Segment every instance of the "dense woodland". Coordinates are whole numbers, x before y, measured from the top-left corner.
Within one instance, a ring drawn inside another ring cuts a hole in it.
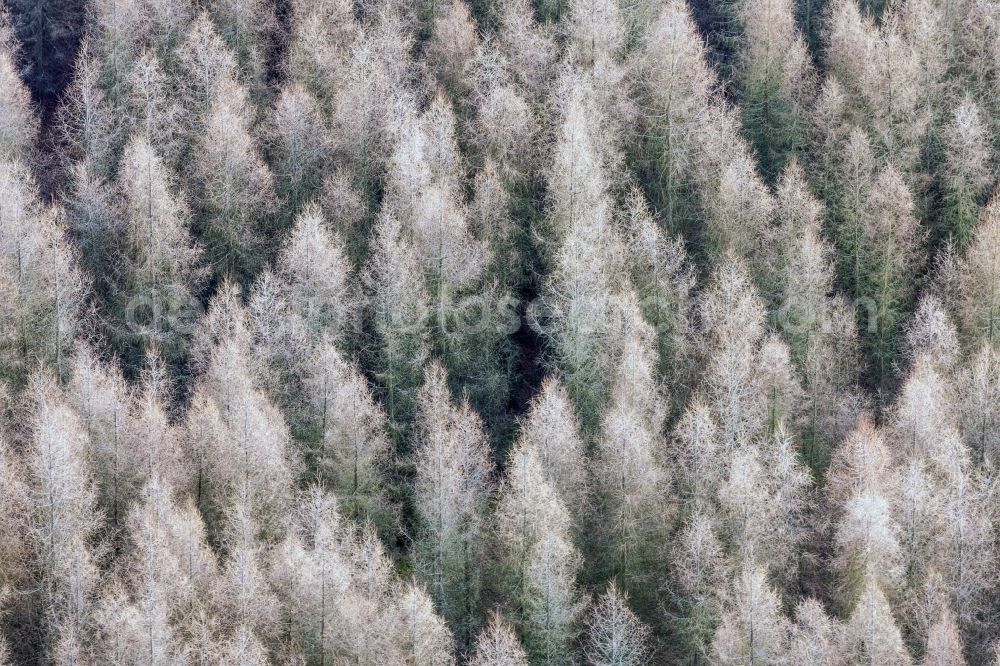
[[[609,665],[670,664],[866,666],[1000,664],[1000,195],[993,197],[1000,157],[1000,2],[996,0],[435,0],[7,0],[0,26],[0,657],[2,665]]]

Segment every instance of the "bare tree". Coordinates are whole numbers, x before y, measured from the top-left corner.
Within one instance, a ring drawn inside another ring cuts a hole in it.
[[[251,133],[251,111],[245,89],[236,82],[225,79],[216,83],[212,90],[203,134],[198,141],[198,157],[192,166],[200,204],[198,223],[210,262],[216,275],[246,281],[259,268],[261,251],[267,238],[266,221],[275,204],[273,176],[259,154],[256,140]]]
[[[154,344],[172,363],[178,362],[186,350],[183,334],[196,307],[195,295],[204,277],[204,270],[200,265],[202,250],[190,236],[190,214],[185,201],[175,193],[170,172],[147,139],[140,135],[134,138],[125,151],[119,175],[119,186],[125,202],[124,211],[127,215],[125,249],[126,264],[123,268],[117,296],[122,330],[117,333],[140,349]]]
[[[415,500],[419,526],[416,554],[417,569],[427,584],[436,606],[452,628],[460,645],[468,645],[475,634],[479,617],[484,518],[485,505],[492,466],[481,422],[467,402],[459,406],[453,405],[448,390],[446,373],[438,363],[432,363],[428,369],[426,382],[420,392],[413,462],[415,469]]]
[[[365,276],[369,313],[377,342],[377,351],[372,364],[376,383],[386,403],[390,422],[396,425],[406,422],[412,415],[416,390],[422,381],[423,367],[431,350],[427,322],[431,305],[424,283],[418,256],[399,220],[390,214],[382,213],[374,228],[370,257]]]
[[[728,601],[724,607],[712,646],[712,662],[719,664],[776,664],[783,663],[788,637],[788,621],[781,615],[780,599],[774,590],[768,586],[763,569],[747,561],[734,578]]]
[[[22,382],[39,361],[51,365],[59,377],[65,373],[70,349],[81,324],[81,312],[86,285],[84,276],[77,266],[75,252],[67,237],[65,221],[61,209],[42,207],[35,183],[25,168],[16,163],[0,162],[0,269],[7,297],[3,314],[8,331],[3,358],[4,372],[9,379]]]
[[[907,666],[912,663],[886,597],[876,581],[870,579],[863,584],[860,597],[855,605],[845,630],[845,656],[855,663],[875,665],[882,664],[889,666]]]
[[[101,519],[97,509],[93,472],[86,455],[87,435],[78,418],[66,402],[51,373],[43,370],[34,375],[28,388],[31,403],[29,439],[26,458],[29,474],[30,532],[33,549],[39,602],[47,622],[47,645],[50,652],[57,652],[61,641],[70,639],[86,631],[92,619],[92,605],[98,581],[97,564],[89,544]]]
[[[951,233],[957,248],[962,249],[968,244],[978,218],[986,189],[992,182],[990,171],[990,135],[980,116],[979,108],[971,98],[966,97],[954,110],[950,121],[942,130],[945,153],[945,159],[942,177],[946,189],[943,225]]]
[[[475,666],[527,666],[529,662],[526,654],[521,646],[515,633],[510,625],[506,623],[498,613],[494,613],[487,624],[481,631],[477,640],[476,646],[469,663]]]
[[[650,600],[652,582],[659,574],[654,562],[664,544],[671,513],[668,498],[669,475],[660,453],[665,410],[656,376],[656,361],[653,332],[642,317],[633,298],[623,304],[621,340],[609,404],[602,417],[601,430],[596,442],[593,478],[596,499],[602,515],[600,531],[607,575],[617,577],[622,585],[644,607]]]
[[[787,654],[787,658],[790,663],[809,663],[818,666],[833,666],[842,662],[841,646],[843,627],[837,619],[829,617],[821,603],[814,599],[809,598],[800,602],[795,610],[795,623],[791,626]]]
[[[590,505],[590,492],[585,455],[585,446],[580,433],[580,426],[565,388],[555,377],[549,376],[543,382],[520,426],[519,436],[514,451],[534,451],[545,483],[549,484],[563,503],[572,518],[576,530],[582,530],[587,509]]]
[[[647,663],[649,656],[649,630],[628,607],[628,596],[619,592],[615,584],[611,583],[592,609],[587,623],[588,633],[588,645],[586,652],[588,663],[594,666],[636,666]]]
[[[283,88],[275,103],[266,133],[267,142],[273,155],[278,195],[283,198],[285,211],[289,214],[294,214],[317,193],[322,184],[324,172],[332,158],[333,142],[330,138],[320,104],[302,83],[293,83]]]
[[[0,85],[6,92],[0,108],[0,154],[6,159],[26,159],[32,155],[38,131],[38,121],[35,116],[29,91],[20,78],[17,71],[18,49],[12,33],[9,15],[4,10],[0,15]]]

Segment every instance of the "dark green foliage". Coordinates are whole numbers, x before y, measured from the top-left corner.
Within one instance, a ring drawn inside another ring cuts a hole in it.
[[[17,37],[20,42],[22,54],[26,66],[25,79],[36,101],[46,114],[53,110],[60,97],[72,78],[77,46],[83,33],[85,4],[74,0],[7,0],[7,6],[12,16]]]

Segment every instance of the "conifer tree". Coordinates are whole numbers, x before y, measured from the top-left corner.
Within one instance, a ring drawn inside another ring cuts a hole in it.
[[[705,660],[711,652],[711,645],[718,620],[721,613],[724,594],[729,577],[728,565],[720,543],[715,533],[712,519],[704,513],[697,512],[681,525],[674,542],[673,552],[677,553],[677,562],[685,563],[669,572],[667,587],[672,598],[670,607],[682,654],[694,654]]]
[[[783,227],[777,292],[781,300],[775,314],[778,328],[788,345],[791,358],[802,379],[804,404],[801,410],[802,443],[806,461],[820,469],[828,460],[834,446],[849,430],[857,416],[859,397],[856,390],[858,354],[857,323],[846,298],[834,292],[833,248],[821,236],[818,203],[807,191],[801,170],[793,164],[784,173],[779,183],[779,218]]]
[[[346,74],[347,61],[349,57],[348,49],[359,31],[350,3],[340,0],[327,0],[322,2],[297,1],[290,4],[289,31],[285,67],[290,77],[303,84],[326,109],[338,85]]]
[[[462,192],[462,158],[457,146],[454,112],[440,93],[420,118],[408,113],[403,117],[398,145],[392,157],[388,179],[387,205],[403,222],[413,242],[433,305],[432,340],[454,383],[466,389],[473,403],[490,425],[495,425],[497,415],[506,401],[507,345],[502,319],[507,299],[500,286],[492,284],[485,270],[490,261],[489,247],[471,233],[469,216]]]
[[[299,649],[308,664],[336,663],[341,658],[368,664],[384,660],[401,659],[393,640],[408,641],[410,634],[402,632],[390,634],[384,630],[397,619],[391,593],[388,566],[378,541],[367,534],[358,539],[340,516],[335,498],[313,485],[298,497],[293,529],[272,555],[270,574],[288,629],[289,638]]]
[[[150,51],[144,51],[136,62],[130,75],[130,105],[129,122],[133,142],[136,135],[143,137],[161,157],[170,170],[177,169],[180,156],[185,147],[184,125],[182,115],[183,110],[177,100],[171,98],[171,81],[156,55]]]
[[[596,103],[593,84],[584,77],[568,75],[562,81],[563,106],[548,181],[550,208],[546,221],[546,235],[552,249],[546,248],[548,258],[555,253],[560,243],[569,237],[575,228],[590,223],[590,219],[608,215],[611,204],[606,197],[610,182],[605,169],[612,156],[604,152],[607,147],[608,138],[604,135],[601,110]]]
[[[4,433],[0,446],[0,525],[7,536],[0,545],[0,589],[5,591],[4,605],[6,613],[1,624],[4,638],[0,643],[0,663],[13,664],[16,654],[30,648],[30,642],[38,639],[39,624],[32,620],[36,600],[29,598],[10,598],[9,591],[32,585],[30,564],[34,555],[34,543],[31,532],[31,481],[25,461],[11,446],[8,433]]]
[[[709,153],[705,167],[712,174],[703,185],[702,195],[705,200],[707,219],[702,238],[708,256],[716,263],[723,262],[728,254],[746,257],[756,272],[763,273],[761,250],[767,237],[775,207],[774,198],[758,174],[753,157],[743,139],[737,136],[726,142],[726,128],[713,128],[712,136],[720,145],[704,149]],[[723,117],[720,122],[729,120]]]
[[[187,128],[191,145],[197,145],[206,126],[211,107],[219,89],[238,80],[236,57],[226,46],[208,13],[200,12],[186,28],[183,44],[178,50],[179,68],[182,79],[180,87],[184,108],[189,112]]]
[[[789,642],[786,654],[790,663],[809,663],[818,666],[833,666],[841,662],[841,636],[843,628],[836,618],[829,617],[823,607],[817,600],[810,598],[800,602],[795,609],[795,621],[790,630]]]
[[[863,586],[861,595],[855,606],[845,630],[845,653],[854,663],[869,664],[884,664],[888,666],[907,666],[912,663],[904,645],[901,634],[884,593],[875,580],[868,580]]]
[[[743,43],[739,68],[744,125],[760,162],[762,175],[772,182],[784,168],[787,159],[803,148],[807,120],[806,111],[812,94],[813,74],[807,46],[795,22],[794,3],[759,0],[742,4],[741,16]]]
[[[349,336],[355,333],[355,295],[350,284],[351,269],[340,239],[331,231],[317,206],[308,205],[298,217],[276,262],[276,273],[290,310],[288,316],[299,320],[311,344],[324,340],[346,347]]]
[[[476,633],[480,609],[480,599],[484,514],[492,467],[481,422],[466,401],[460,406],[453,405],[448,390],[446,373],[438,363],[432,363],[428,369],[426,381],[418,396],[418,413],[413,460],[415,471],[415,504],[419,525],[415,555],[417,570],[425,581],[439,611],[448,622],[460,645],[468,645]]]
[[[570,517],[563,503],[552,486],[545,479],[539,453],[531,443],[521,442],[511,453],[496,515],[498,536],[504,560],[501,576],[511,604],[513,615],[531,654],[547,663],[560,660],[565,649],[567,626],[576,619],[576,607],[566,609],[565,604],[573,605],[573,587],[579,556],[568,542],[570,537]]]
[[[218,615],[228,646],[223,649],[234,655],[236,663],[263,657],[264,646],[277,629],[277,599],[267,580],[264,548],[259,537],[260,524],[253,516],[260,510],[254,505],[258,502],[248,480],[243,481],[227,507],[221,528],[222,550],[226,555],[222,565],[218,582],[219,607]]]
[[[655,556],[663,548],[670,512],[667,502],[668,473],[660,453],[662,446],[661,435],[665,413],[655,374],[656,361],[653,333],[642,318],[633,299],[624,305],[621,348],[609,404],[603,415],[600,434],[596,442],[593,480],[597,504],[602,516],[600,529],[601,547],[605,561],[603,570],[608,577],[616,577],[642,610],[653,601],[648,596],[656,575]]]
[[[1000,273],[1000,264],[995,249],[1000,241],[1000,199],[994,197],[986,206],[965,253],[946,274],[957,293],[957,318],[963,342],[971,348],[985,343],[995,348],[1000,337],[1000,289],[997,278]]]
[[[696,192],[699,138],[703,130],[704,116],[710,104],[716,79],[706,60],[706,50],[686,3],[674,1],[666,3],[650,30],[642,62],[644,79],[648,86],[642,89],[650,109],[647,116],[656,120],[650,128],[651,144],[649,148],[656,165],[656,195],[652,201],[662,210],[668,231],[686,233],[697,212],[694,196]]]
[[[728,451],[751,440],[766,424],[766,407],[768,396],[762,393],[756,366],[757,354],[764,335],[765,310],[742,261],[728,256],[716,270],[711,283],[701,296],[699,307],[699,325],[703,358],[706,365],[702,378],[705,394],[719,428],[722,446]]]
[[[318,475],[341,500],[341,510],[351,517],[361,517],[378,522],[387,518],[384,493],[386,480],[385,474],[390,466],[392,451],[386,416],[360,371],[329,344],[322,344],[308,361],[309,369],[304,378],[304,393],[308,401],[307,425],[319,440],[310,462]]]
[[[213,302],[200,336],[207,339],[214,333],[217,337],[204,347],[205,372],[197,385],[187,417],[187,454],[196,461],[195,490],[198,504],[215,536],[221,535],[226,515],[235,507],[234,502],[241,497],[245,518],[259,522],[262,531],[280,530],[285,519],[283,512],[288,503],[294,471],[298,465],[285,421],[280,413],[259,388],[249,366],[250,342],[244,311],[238,301],[238,288],[226,282]]]
[[[765,572],[748,561],[733,579],[730,600],[724,608],[712,647],[714,664],[775,664],[783,662],[789,625],[781,613],[779,596],[767,585]]]
[[[542,664],[568,664],[574,661],[574,644],[585,605],[581,600],[575,580],[581,564],[581,558],[577,550],[555,530],[545,530],[533,549],[526,572],[526,593],[523,632],[528,653],[535,662]]]
[[[971,99],[967,98],[954,109],[950,122],[943,128],[944,158],[943,180],[944,196],[943,225],[959,249],[965,248],[971,238],[980,210],[986,188],[993,183],[990,171],[990,149],[991,138],[981,118],[978,106]]]
[[[29,157],[33,151],[38,129],[38,122],[35,115],[29,90],[19,76],[17,70],[19,53],[12,32],[9,17],[5,11],[0,13],[0,85],[6,92],[3,101],[0,105],[0,155],[5,159],[24,159]]]
[[[996,426],[1000,421],[1000,352],[988,344],[983,344],[970,360],[969,367],[960,375],[958,408],[961,421],[961,431],[964,438],[978,455],[991,464],[995,462],[1000,451],[1000,430]]]
[[[391,423],[397,428],[411,419],[417,390],[423,378],[423,366],[431,350],[427,322],[431,305],[424,283],[417,254],[399,220],[390,214],[382,213],[374,228],[370,258],[366,270],[365,278],[368,300],[368,311],[376,343],[371,365],[376,384],[382,396]]]
[[[717,495],[724,471],[722,463],[721,440],[713,415],[701,395],[694,395],[673,428],[671,454],[676,470],[674,483],[683,514],[690,515],[702,513],[714,516],[717,506]]]
[[[577,530],[583,529],[583,520],[591,501],[585,454],[585,446],[580,433],[580,427],[565,387],[554,377],[549,375],[542,383],[520,425],[519,437],[514,446],[514,451],[534,451],[545,483],[550,485],[569,513]]]
[[[619,592],[613,582],[591,610],[587,624],[588,632],[588,646],[586,650],[587,662],[593,666],[636,666],[646,663],[649,656],[649,630],[628,607],[628,597]]]
[[[85,164],[92,176],[103,181],[111,180],[117,151],[121,149],[123,118],[117,111],[100,84],[101,73],[99,60],[91,51],[90,44],[85,41],[81,46],[77,57],[73,79],[57,112],[58,132],[64,144],[64,158]]]
[[[912,197],[900,174],[890,166],[878,175],[866,202],[861,236],[862,246],[858,248],[861,273],[857,296],[870,302],[869,320],[863,322],[863,340],[865,351],[871,361],[879,386],[884,386],[890,374],[892,364],[899,354],[901,326],[913,298],[913,281],[920,262],[918,250],[922,235],[919,224],[914,214]]]
[[[427,46],[427,61],[435,72],[442,86],[458,100],[468,94],[473,84],[472,80],[475,55],[479,45],[476,23],[470,11],[469,5],[463,0],[450,0],[437,10],[431,31],[431,36]]]
[[[200,139],[193,172],[200,203],[198,223],[209,261],[216,276],[247,282],[259,267],[268,236],[266,225],[267,216],[273,210],[275,199],[273,176],[259,155],[255,139],[250,132],[252,117],[246,91],[236,82],[224,80],[217,83],[211,93],[203,135]]]
[[[124,254],[128,259],[117,287],[122,330],[117,333],[132,343],[134,349],[128,362],[138,365],[138,356],[149,346],[156,346],[172,364],[177,364],[185,354],[184,336],[197,305],[194,300],[204,273],[200,265],[202,250],[191,238],[189,230],[190,216],[186,203],[173,191],[171,174],[146,138],[138,136],[128,145],[122,160],[119,183],[124,199],[127,218]]]
[[[276,29],[277,20],[272,7],[262,0],[222,0],[209,6],[209,10],[219,28],[220,35],[236,57],[242,80],[254,93],[262,89],[265,83],[268,50],[271,46],[272,34]]]
[[[686,396],[681,389],[692,384],[694,372],[694,350],[692,345],[694,272],[680,237],[667,238],[652,216],[647,203],[639,191],[631,190],[624,216],[627,265],[645,319],[652,326],[657,338],[658,372],[661,381],[676,394],[671,397],[675,404],[681,404]]]
[[[922,105],[921,92],[926,92],[923,68],[912,40],[904,34],[898,12],[889,12],[885,20],[877,25],[874,16],[864,15],[855,0],[840,0],[832,5],[827,24],[828,28],[826,51],[827,62],[842,84],[852,86],[851,94],[856,97],[856,111],[857,115],[869,114],[864,120],[873,132],[873,137],[891,161],[903,169],[915,164],[918,157],[919,142],[927,128],[929,117]]]
[[[526,92],[520,88],[508,63],[495,43],[487,42],[479,46],[476,55],[473,95],[476,106],[476,116],[474,122],[477,147],[494,161],[500,174],[515,193],[524,185],[524,181],[539,168],[538,139],[539,124]]]
[[[828,197],[831,201],[828,212],[834,231],[833,236],[837,249],[838,269],[839,277],[849,295],[856,298],[863,295],[863,267],[862,254],[865,241],[864,228],[866,217],[866,203],[876,177],[876,165],[871,143],[866,133],[856,126],[849,127],[842,141],[831,147],[835,156],[831,161],[827,178]]]
[[[927,666],[965,666],[966,662],[964,658],[961,637],[951,613],[945,607],[931,629],[928,637],[926,652],[923,663]]]
[[[46,645],[51,653],[58,654],[61,641],[77,642],[74,638],[86,631],[92,619],[92,602],[98,582],[98,569],[90,544],[99,522],[92,468],[86,455],[87,435],[80,421],[66,402],[51,373],[43,370],[34,375],[28,388],[31,401],[30,432],[26,458],[30,479],[29,493],[31,532],[37,580],[35,588],[47,628]]]
[[[568,219],[564,237],[553,254],[553,268],[545,283],[544,292],[551,317],[547,332],[552,340],[554,359],[577,410],[585,431],[590,432],[595,426],[595,417],[611,389],[604,372],[612,365],[615,306],[620,259],[620,241],[611,225],[609,200],[602,194],[586,208],[570,207],[574,214]]]
[[[545,27],[536,22],[536,15],[530,3],[525,0],[499,0],[496,9],[498,29],[497,36],[500,47],[520,85],[532,101],[540,101],[548,91],[546,87],[552,81],[556,69],[554,36]],[[545,14],[545,8],[541,8],[541,14]]]
[[[76,265],[74,250],[67,237],[63,215],[59,209],[43,207],[39,200],[36,185],[26,169],[18,163],[0,162],[0,284],[7,295],[2,313],[7,330],[3,359],[3,371],[7,378],[19,383],[24,381],[28,372],[39,362],[50,364],[59,377],[66,372],[70,348],[79,328],[85,288],[85,278]]]
[[[947,439],[933,462],[937,472],[941,475],[939,497],[941,529],[932,550],[933,565],[951,594],[956,622],[970,633],[983,615],[987,605],[986,598],[995,587],[991,577],[997,553],[991,530],[996,518],[989,481],[983,478],[983,473],[972,466],[966,446],[954,431]]]
[[[122,581],[103,593],[98,612],[103,641],[101,649],[109,658],[117,657],[116,663],[171,663],[183,657],[197,614],[206,610],[211,601],[208,594],[218,574],[215,556],[206,543],[202,523],[193,506],[179,507],[171,497],[173,488],[154,476],[142,490],[137,503],[128,516],[129,550],[126,556],[129,566],[122,574]]]
[[[790,588],[794,586],[798,574],[797,557],[806,529],[807,494],[810,484],[810,478],[797,459],[797,453],[783,423],[779,423],[772,438],[758,446],[745,446],[735,451],[730,460],[724,463],[725,475],[718,489],[720,535],[725,536],[732,549],[743,558],[753,557],[760,567],[775,577],[775,582]]]
[[[321,105],[302,83],[292,83],[282,89],[275,103],[267,135],[275,172],[277,194],[282,200],[286,214],[294,214],[319,191],[322,184],[323,175],[332,158],[333,144],[328,136]]]
[[[836,451],[827,473],[826,495],[831,507],[836,512],[832,518],[835,526],[836,562],[841,575],[842,595],[849,607],[859,595],[870,594],[864,586],[874,586],[881,595],[883,585],[894,586],[898,584],[902,573],[900,562],[899,526],[892,515],[890,503],[894,498],[898,482],[883,436],[866,417],[861,417],[857,427]]]
[[[469,663],[475,666],[528,666],[528,658],[511,626],[498,614],[493,613],[487,624],[480,632],[475,649]]]

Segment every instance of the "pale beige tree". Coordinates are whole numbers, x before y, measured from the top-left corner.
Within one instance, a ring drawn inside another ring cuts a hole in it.
[[[224,79],[217,82],[211,90],[203,135],[199,137],[197,156],[191,168],[199,199],[199,223],[209,262],[216,274],[244,280],[259,268],[261,251],[267,240],[266,219],[275,206],[274,177],[260,156],[257,142],[251,132],[252,113],[245,89],[235,81]]]
[[[700,135],[704,127],[706,111],[712,103],[712,95],[718,81],[707,61],[706,49],[687,4],[676,0],[665,4],[651,27],[645,44],[641,66],[643,90],[649,109],[647,115],[651,120],[649,130],[654,139],[652,148],[656,151],[658,184],[667,229],[672,232],[684,230],[693,219],[695,211],[689,189],[699,183],[697,170],[700,159]]]
[[[397,603],[399,616],[403,630],[400,641],[406,664],[413,666],[428,664],[435,666],[448,666],[455,663],[453,638],[442,618],[437,615],[430,597],[422,587],[412,583],[404,584]]]
[[[479,39],[476,23],[465,0],[449,0],[436,10],[431,29],[431,37],[427,45],[426,59],[443,85],[456,96],[465,95],[471,90],[473,83],[473,71],[476,51],[479,47]]]
[[[775,591],[768,585],[764,569],[747,560],[733,579],[731,592],[724,606],[712,646],[712,662],[716,664],[778,664],[783,663],[788,637],[788,621],[782,616],[780,599]]]
[[[284,199],[284,206],[290,214],[298,211],[321,188],[324,173],[332,158],[333,142],[329,135],[320,104],[302,83],[291,83],[283,88],[275,103],[266,132],[267,142],[274,156],[277,193]]]
[[[891,666],[908,666],[912,661],[903,642],[901,633],[885,595],[875,580],[869,580],[864,583],[860,597],[855,605],[845,629],[844,638],[845,654],[852,663]]]
[[[630,193],[623,216],[626,262],[645,319],[653,328],[657,336],[658,366],[660,378],[672,393],[671,400],[678,405],[687,397],[682,389],[693,382],[694,366],[693,331],[695,274],[682,237],[667,237],[652,216],[648,203],[636,187]]]
[[[387,418],[360,369],[328,343],[320,346],[307,362],[307,369],[303,377],[305,398],[308,402],[307,424],[319,438],[318,449],[313,452],[313,467],[341,499],[342,508],[350,515],[376,520],[385,509],[385,475],[391,466],[392,446],[388,434]]]
[[[521,645],[512,627],[506,622],[500,614],[494,612],[486,625],[479,634],[474,651],[469,662],[472,666],[528,666],[528,657]]]
[[[990,150],[991,136],[981,117],[980,109],[970,97],[966,97],[953,111],[950,121],[942,130],[942,140],[945,146],[942,178],[945,188],[944,225],[952,235],[956,246],[961,249],[968,244],[979,216],[986,189],[994,182],[990,172]]]
[[[416,566],[439,610],[452,628],[460,645],[471,643],[479,617],[482,556],[484,536],[486,501],[492,469],[481,421],[466,401],[457,406],[451,400],[444,368],[433,362],[428,369],[424,386],[420,389],[413,459],[415,470],[415,499],[419,528],[416,549]]]
[[[764,336],[765,310],[743,262],[731,255],[718,266],[709,285],[702,293],[699,305],[699,331],[702,357],[706,366],[701,380],[706,398],[718,426],[721,443],[726,451],[748,442],[766,426],[767,396],[762,392],[756,367],[758,351]]]
[[[19,76],[17,62],[19,55],[8,14],[5,10],[0,16],[0,87],[6,91],[3,101],[0,105],[0,155],[7,159],[28,158],[33,151],[38,129],[38,121],[35,115],[29,91]]]
[[[588,639],[585,651],[588,665],[597,666],[636,666],[647,663],[650,654],[649,643],[650,631],[632,611],[628,606],[628,596],[618,591],[613,581],[591,609],[587,624]]]
[[[995,463],[1000,455],[1000,429],[996,424],[1000,422],[1000,352],[988,343],[983,343],[970,359],[967,367],[960,375],[958,382],[958,408],[961,421],[961,430],[963,437],[978,455],[991,463]]]
[[[532,659],[541,664],[572,664],[575,657],[574,642],[578,634],[585,606],[576,583],[576,578],[582,564],[582,558],[576,548],[556,530],[544,530],[530,556],[526,572],[524,614],[522,631],[525,636],[525,645]]]
[[[0,260],[4,290],[8,295],[4,315],[8,332],[3,358],[4,371],[8,378],[22,382],[38,362],[50,364],[59,376],[64,375],[74,339],[81,326],[81,312],[86,289],[86,278],[77,265],[75,250],[69,241],[65,219],[61,209],[42,206],[34,180],[26,168],[17,162],[0,161]]]
[[[182,332],[197,309],[195,295],[205,276],[201,264],[202,250],[190,234],[191,215],[186,202],[175,190],[172,173],[146,137],[138,134],[129,144],[122,158],[118,184],[123,196],[126,217],[124,259],[118,297],[122,320],[119,335],[140,347],[155,345],[174,363],[184,351],[185,341]]]
[[[682,524],[673,544],[673,552],[677,553],[677,562],[684,563],[668,573],[667,588],[671,597],[681,645],[685,651],[707,658],[711,651],[711,645],[724,600],[724,593],[730,577],[728,562],[714,528],[713,520],[704,513],[696,512]]]
[[[945,607],[936,621],[931,627],[927,641],[926,651],[923,662],[924,666],[965,666],[966,662],[963,653],[963,645],[959,630],[949,610]]]
[[[29,487],[30,536],[33,552],[34,569],[37,580],[35,591],[47,620],[48,635],[45,640],[49,649],[56,651],[61,641],[85,633],[92,619],[92,605],[98,582],[97,563],[90,543],[99,525],[93,469],[87,456],[87,434],[80,420],[69,405],[51,372],[40,370],[33,377],[27,389],[31,407],[27,417],[30,431],[26,452]]]
[[[369,258],[364,277],[368,309],[377,346],[373,367],[374,380],[387,404],[388,417],[393,424],[404,422],[412,416],[417,390],[423,378],[423,367],[430,353],[430,335],[428,325],[431,303],[423,277],[419,257],[399,219],[388,213],[382,213],[375,224]]]
[[[1000,200],[995,197],[985,206],[980,220],[973,231],[971,240],[965,253],[951,270],[955,290],[957,317],[963,343],[973,348],[984,342],[996,346],[1000,337],[998,325],[1000,318],[1000,286],[997,278],[1000,274],[1000,260],[995,249],[1000,243]]]
[[[608,573],[617,577],[624,588],[634,597],[649,595],[652,582],[658,574],[654,563],[664,544],[670,516],[668,499],[669,473],[661,454],[665,410],[656,376],[655,338],[648,324],[644,321],[633,296],[622,304],[622,327],[609,404],[602,417],[592,470],[595,495],[601,515],[601,534]]]
[[[799,602],[795,610],[795,620],[790,629],[788,648],[786,653],[789,663],[814,664],[818,666],[835,666],[842,661],[841,648],[842,624],[836,619],[829,616],[819,601],[808,598]]]
[[[590,503],[590,493],[585,454],[585,445],[580,433],[580,426],[565,388],[555,376],[548,376],[542,383],[521,423],[515,450],[535,450],[542,477],[553,489],[566,507],[578,530],[583,528],[583,520]]]

